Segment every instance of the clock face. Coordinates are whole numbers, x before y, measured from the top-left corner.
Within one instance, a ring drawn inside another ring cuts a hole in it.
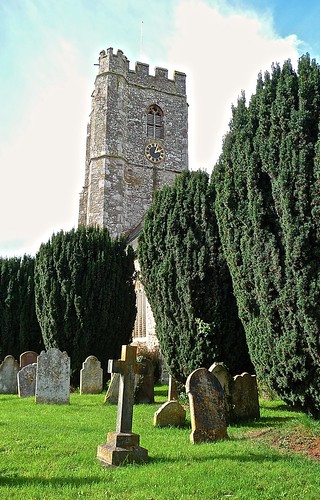
[[[164,149],[159,143],[155,142],[150,142],[145,148],[145,154],[148,160],[154,163],[158,163],[162,161],[165,157],[165,153]]]

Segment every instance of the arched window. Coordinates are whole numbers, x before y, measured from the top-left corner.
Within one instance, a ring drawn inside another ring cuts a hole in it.
[[[160,107],[154,104],[149,106],[147,114],[147,136],[149,137],[162,139],[164,136],[163,117],[163,113]]]

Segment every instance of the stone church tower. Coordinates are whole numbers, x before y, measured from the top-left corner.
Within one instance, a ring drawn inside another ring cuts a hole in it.
[[[120,49],[116,54],[110,49],[100,52],[98,73],[92,97],[92,107],[87,133],[86,161],[84,186],[80,196],[79,217],[79,225],[95,225],[108,228],[111,236],[125,235],[134,248],[146,212],[152,202],[154,192],[165,185],[172,184],[176,176],[188,167],[188,107],[186,95],[186,74],[176,71],[172,79],[168,79],[168,70],[156,67],[154,75],[149,74],[149,65],[137,61],[134,70],[129,69],[129,61]],[[141,284],[138,279],[136,283],[137,303],[137,317],[133,337],[143,339],[151,346],[156,343],[155,328],[152,313]]]
[[[161,68],[155,68],[155,76],[149,74],[149,65],[137,62],[134,70],[129,69],[129,61],[120,49],[115,55],[110,47],[106,52],[102,51],[99,58],[99,69],[92,98],[92,109],[88,126],[85,177],[84,187],[80,197],[79,225],[95,225],[107,227],[112,236],[129,233],[140,224],[156,190],[167,184],[172,184],[176,175],[188,167],[188,129],[186,90],[186,74],[175,71],[173,80],[168,78],[168,70]]]

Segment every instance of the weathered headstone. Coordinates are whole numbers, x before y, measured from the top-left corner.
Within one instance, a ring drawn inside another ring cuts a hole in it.
[[[80,394],[98,394],[102,392],[103,386],[103,371],[101,367],[101,362],[94,356],[89,356],[83,363],[82,368],[80,371]]]
[[[4,359],[0,366],[0,394],[17,394],[17,374],[19,370],[19,364],[12,355],[7,355]]]
[[[119,393],[120,377],[120,373],[112,373],[111,378],[106,394],[104,403],[118,404]]]
[[[217,378],[204,368],[199,368],[191,373],[188,377],[186,383],[186,391],[189,397],[192,431],[189,439],[193,443],[208,441],[214,441],[227,438],[227,429],[224,406],[223,391],[220,383]]]
[[[18,393],[20,398],[30,397],[34,397],[35,395],[36,377],[37,363],[34,363],[25,365],[17,374],[18,389]]]
[[[255,375],[251,375],[245,372],[240,375],[236,375],[233,379],[231,398],[233,409],[233,421],[244,420],[248,420],[260,418],[259,404],[257,383]]]
[[[36,403],[59,404],[69,404],[70,394],[70,359],[66,352],[62,352],[56,348],[52,348],[47,351],[48,352],[42,351],[38,357],[37,362],[36,388],[35,399]]]
[[[179,395],[178,392],[178,388],[177,383],[174,377],[170,374],[169,377],[168,397],[168,401],[177,400]]]
[[[233,413],[231,393],[232,390],[233,378],[223,363],[214,363],[209,367],[209,372],[213,374],[219,381],[222,387],[224,395],[224,400],[225,414],[227,425],[233,420]]]
[[[139,446],[140,436],[132,432],[133,405],[134,399],[134,391],[135,375],[141,371],[141,366],[136,361],[136,347],[124,345],[122,351],[120,360],[109,360],[108,365],[108,373],[120,373],[120,380],[116,432],[108,432],[106,445],[98,445],[97,458],[107,465],[119,465],[134,462],[138,463],[147,461],[148,457],[148,450]]]
[[[158,426],[162,427],[167,426],[175,426],[179,427],[184,425],[186,417],[186,411],[181,404],[173,400],[165,402],[155,413],[154,416],[154,426]]]
[[[141,362],[144,367],[141,374],[136,374],[135,379],[134,399],[134,403],[138,404],[141,403],[154,403],[154,368],[153,364],[151,360],[146,358],[142,358]]]
[[[20,369],[30,364],[37,363],[37,359],[38,355],[36,352],[32,351],[26,351],[20,355]]]

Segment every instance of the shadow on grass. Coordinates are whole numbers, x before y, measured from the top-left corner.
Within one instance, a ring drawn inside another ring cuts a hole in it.
[[[260,417],[260,418],[256,420],[244,421],[235,422],[231,424],[231,426],[236,428],[247,427],[253,428],[270,427],[278,427],[287,422],[294,420],[294,417],[286,416],[280,417],[275,417],[269,416],[271,417]]]
[[[150,465],[162,465],[166,466],[169,463],[175,463],[180,471],[182,464],[184,469],[191,467],[195,463],[210,463],[214,460],[219,460],[233,461],[239,463],[251,463],[282,462],[286,461],[285,456],[277,455],[271,453],[265,452],[258,453],[254,452],[239,454],[215,453],[213,449],[207,450],[200,456],[180,455],[178,458],[165,456],[149,457],[148,462],[144,464],[129,464],[118,467],[104,467],[110,472],[114,473],[125,468],[140,467],[147,467]],[[101,483],[105,484],[106,478],[99,476],[90,476],[90,478],[83,477],[79,478],[71,477],[54,477],[49,479],[45,479],[40,477],[23,477],[19,476],[11,477],[2,476],[0,479],[0,486],[15,487],[31,486],[44,487],[62,487],[69,486],[77,487],[95,485]],[[110,481],[110,474],[107,479]]]

